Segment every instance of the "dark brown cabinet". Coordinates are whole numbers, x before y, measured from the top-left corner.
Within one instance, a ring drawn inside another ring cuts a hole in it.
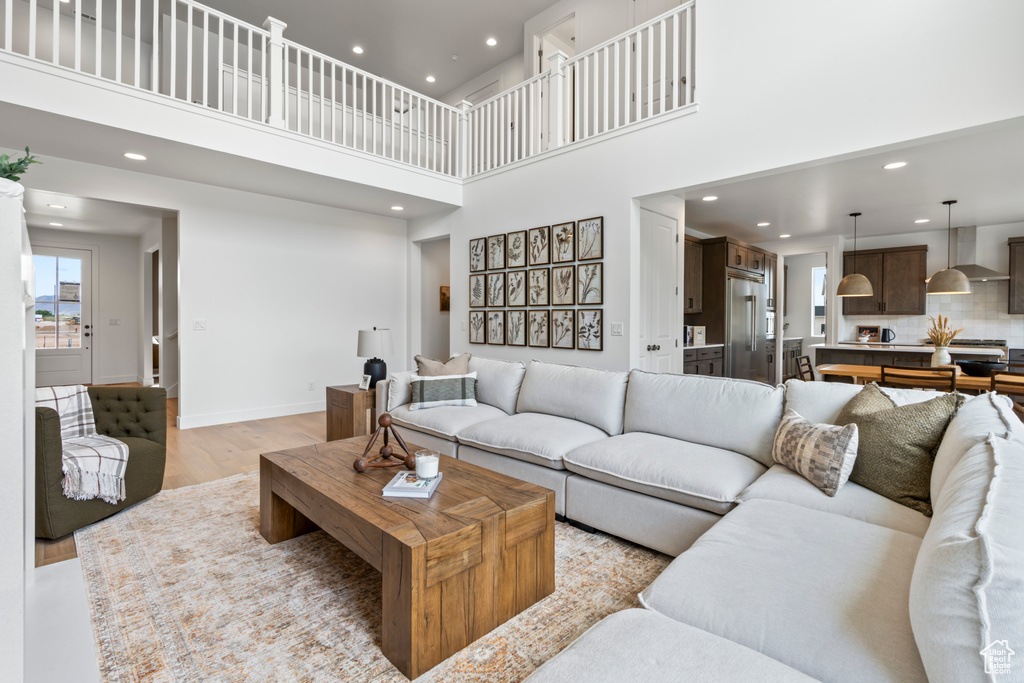
[[[927,245],[886,249],[862,250],[855,252],[844,252],[844,276],[854,272],[864,275],[870,281],[874,294],[870,297],[847,297],[843,299],[843,315],[924,315],[926,308],[926,273]]]
[[[1009,252],[1009,290],[1008,313],[1013,314],[1024,313],[1024,237],[1015,237],[1008,240]]]
[[[785,340],[783,344],[783,381],[799,377],[799,370],[797,360],[802,354],[802,339]]]
[[[697,239],[686,236],[684,250],[684,313],[701,313],[702,307],[703,247]]]
[[[724,377],[724,348],[719,346],[707,348],[701,347],[684,349],[684,374],[691,374],[720,377]]]
[[[727,249],[727,266],[747,270],[748,268],[748,262],[749,250],[745,247],[735,244],[729,243]]]

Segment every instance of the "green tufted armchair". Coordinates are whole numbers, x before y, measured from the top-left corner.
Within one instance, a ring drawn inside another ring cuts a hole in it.
[[[62,455],[59,416],[52,408],[36,407],[36,536],[55,539],[110,516],[159,492],[162,487],[166,455],[166,392],[164,388],[118,387],[89,387],[88,391],[93,407],[97,430],[101,434],[116,438],[129,446],[129,457],[125,475],[126,499],[115,506],[100,500],[75,501],[64,497],[62,489]]]

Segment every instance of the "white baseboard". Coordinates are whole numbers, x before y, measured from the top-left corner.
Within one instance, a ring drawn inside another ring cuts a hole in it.
[[[139,382],[139,377],[136,375],[124,375],[122,376],[110,376],[97,378],[93,381],[93,385],[103,385]]]
[[[200,415],[191,415],[179,416],[178,421],[179,428],[186,429],[286,416],[322,411],[326,411],[326,398],[318,401],[261,408]]]

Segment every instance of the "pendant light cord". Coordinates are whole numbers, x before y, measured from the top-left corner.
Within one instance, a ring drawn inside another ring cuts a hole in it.
[[[951,247],[951,208],[952,204],[948,202],[947,207],[948,211],[947,226],[947,269],[951,268],[951,259],[950,255]]]

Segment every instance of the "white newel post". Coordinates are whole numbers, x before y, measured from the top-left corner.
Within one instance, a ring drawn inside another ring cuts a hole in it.
[[[561,51],[557,51],[548,58],[551,64],[549,72],[549,103],[547,129],[547,150],[554,149],[563,145],[565,140],[565,128],[564,124],[566,108],[565,93],[565,81],[564,64],[568,58],[566,54]]]
[[[458,117],[457,153],[459,168],[458,167],[457,177],[462,178],[468,177],[469,173],[470,148],[469,121],[468,113],[473,104],[470,101],[463,100],[458,103],[457,108],[459,112]]]
[[[285,66],[284,59],[283,33],[288,24],[269,16],[264,22],[263,27],[270,32],[269,67],[268,102],[268,124],[275,127],[284,128],[286,123],[286,110],[287,94],[284,90],[284,79],[283,70]]]

